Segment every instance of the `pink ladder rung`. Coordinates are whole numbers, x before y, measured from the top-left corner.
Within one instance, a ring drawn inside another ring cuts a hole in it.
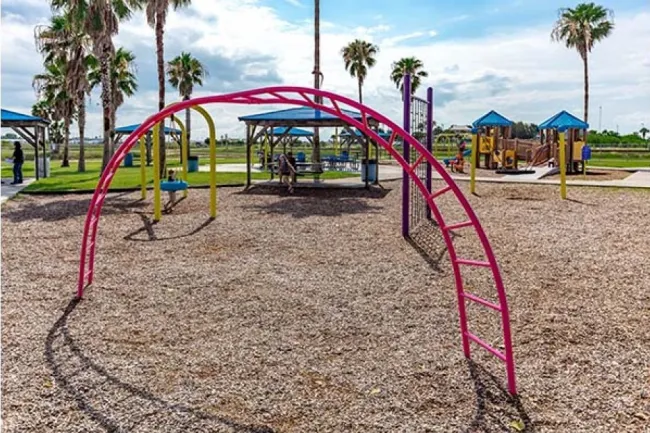
[[[451,231],[454,230],[466,227],[473,226],[474,222],[470,220],[467,221],[453,224],[451,224],[444,227],[443,226],[443,230]]]
[[[497,311],[501,312],[502,310],[501,306],[491,302],[472,294],[464,292],[462,296],[467,299]]]
[[[456,263],[458,264],[470,266],[483,267],[490,268],[491,266],[490,262],[484,261],[465,259],[456,259]]]
[[[448,185],[434,192],[429,196],[430,200],[432,200],[451,190],[453,188],[452,187]]]
[[[413,165],[411,165],[407,171],[410,174],[414,173],[416,169],[419,165],[425,158],[425,154],[422,154],[416,161]]]
[[[501,352],[494,348],[484,341],[475,335],[468,331],[464,333],[470,340],[476,343],[485,349],[504,362],[506,362],[506,356]]]
[[[397,135],[396,131],[392,131],[391,135],[389,139],[388,144],[390,148],[393,148],[394,142],[397,136]]]

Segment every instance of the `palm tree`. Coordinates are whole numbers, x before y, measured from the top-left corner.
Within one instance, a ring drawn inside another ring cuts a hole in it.
[[[181,7],[187,6],[191,4],[191,0],[141,0],[146,6],[146,16],[148,24],[155,30],[159,95],[159,110],[163,110],[165,106],[165,73],[164,50],[164,29],[169,8],[171,5],[175,10]],[[165,137],[164,128],[160,128],[160,163],[161,177],[165,164]]]
[[[112,113],[114,109],[110,78],[110,66],[115,53],[112,37],[118,33],[119,23],[130,18],[134,10],[141,9],[143,0],[51,0],[53,9],[67,11],[76,18],[92,42],[92,51],[99,61],[102,88],[101,95],[103,111],[103,154],[102,171],[110,160],[115,125],[111,123],[113,118]]]
[[[646,138],[646,136],[649,132],[650,134],[650,130],[644,126],[639,130],[639,131],[644,141]]]
[[[124,102],[126,97],[130,97],[134,95],[138,88],[137,83],[135,60],[135,55],[130,51],[120,46],[116,51],[111,63],[110,68],[111,98],[112,104],[111,123],[115,129],[116,123],[116,113],[119,108]],[[101,84],[101,72],[98,61],[94,60],[90,66],[89,77],[90,86],[91,90]],[[111,156],[115,152],[114,143],[110,151]]]
[[[376,56],[379,50],[377,46],[363,40],[357,39],[342,48],[341,53],[343,58],[346,71],[348,71],[352,77],[357,77],[358,85],[359,103],[363,103],[362,88],[369,69],[373,67],[376,63]]]
[[[69,146],[70,126],[74,112],[74,99],[68,94],[66,81],[67,77],[67,63],[64,58],[58,57],[45,64],[45,71],[34,76],[33,82],[33,86],[37,93],[38,99],[44,101],[47,106],[51,107],[51,118],[56,121],[63,120],[63,148],[62,167],[69,167]]]
[[[596,42],[603,40],[610,35],[614,27],[612,11],[593,3],[582,3],[573,8],[564,8],[559,10],[559,17],[555,24],[551,34],[553,41],[564,42],[566,46],[577,50],[583,62],[584,84],[584,121],[588,122],[589,89],[588,56]]]
[[[89,90],[87,75],[89,60],[90,40],[83,30],[82,23],[73,15],[67,11],[63,14],[53,16],[49,25],[45,26],[37,26],[35,30],[35,38],[37,47],[45,59],[45,63],[51,63],[59,59],[65,63],[65,69],[66,77],[65,82],[67,95],[73,100],[78,122],[80,141],[80,153],[78,165],[78,172],[85,172],[84,144],[85,126],[85,97]],[[63,166],[69,166],[66,149],[64,146],[64,159]],[[68,119],[66,125],[72,121]],[[76,114],[70,111],[70,115]]]
[[[190,100],[195,84],[202,86],[204,78],[208,75],[208,71],[200,61],[187,52],[182,52],[167,64],[167,73],[170,84],[179,91],[180,96],[185,100]],[[188,149],[188,157],[189,155],[189,145],[191,137],[191,122],[190,109],[186,109],[185,114],[185,125],[187,133]]]
[[[421,60],[420,60],[415,57],[407,57],[393,63],[391,67],[392,71],[390,77],[398,89],[403,93],[403,81],[406,74],[411,74],[411,95],[415,94],[417,89],[420,87],[422,78],[428,77],[428,72],[423,70],[424,66]]]
[[[323,75],[320,69],[320,0],[314,0],[314,67],[312,73],[314,76],[314,88],[319,90],[322,83]],[[313,142],[312,161],[314,164],[314,170],[318,172],[322,170],[321,166],[320,145],[320,138],[319,129],[317,126],[314,130]],[[322,104],[322,98],[317,96],[314,101],[318,104]]]
[[[32,115],[49,121],[48,130],[48,137],[50,142],[54,144],[54,148],[58,151],[59,147],[64,140],[62,131],[63,127],[61,120],[55,120],[54,108],[47,99],[40,99],[32,106],[31,113]]]

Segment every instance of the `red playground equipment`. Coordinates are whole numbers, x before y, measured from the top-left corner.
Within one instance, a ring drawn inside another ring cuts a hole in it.
[[[387,117],[370,108],[351,99],[326,91],[303,87],[268,87],[232,93],[202,97],[178,102],[147,118],[120,146],[104,170],[93,195],[85,219],[80,255],[77,295],[81,299],[87,286],[93,282],[94,276],[98,227],[103,205],[108,193],[111,182],[122,161],[130,150],[146,132],[174,114],[195,106],[214,103],[243,104],[289,104],[313,108],[341,119],[360,131],[386,150],[403,168],[405,177],[409,178],[423,196],[431,212],[432,218],[440,229],[449,255],[453,271],[458,304],[463,352],[466,358],[470,358],[470,341],[479,345],[505,363],[509,393],[517,394],[515,375],[515,368],[511,338],[509,314],[505,290],[497,261],[486,234],[470,204],[448,172],[420,142]],[[498,313],[503,333],[503,351],[493,347],[469,330],[466,312],[466,302],[473,302]],[[498,302],[492,302],[465,291],[465,286],[461,271],[461,267],[480,267],[490,270]],[[458,256],[453,241],[452,232],[464,229],[473,230],[476,234],[485,258],[480,260]],[[445,220],[435,200],[444,194],[451,194],[464,216],[462,220],[454,222]],[[416,169],[421,163],[426,163],[441,176],[444,186],[433,192],[417,174]],[[390,138],[385,139],[369,125],[369,118],[382,123],[391,131]],[[399,137],[404,145],[404,151],[412,151],[417,158],[413,164],[407,160],[394,145]],[[351,117],[350,109],[358,111],[361,116]]]

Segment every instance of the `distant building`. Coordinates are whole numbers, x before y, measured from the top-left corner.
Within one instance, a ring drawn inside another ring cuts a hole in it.
[[[449,129],[447,130],[450,132],[462,134],[471,133],[472,127],[469,125],[451,125]]]

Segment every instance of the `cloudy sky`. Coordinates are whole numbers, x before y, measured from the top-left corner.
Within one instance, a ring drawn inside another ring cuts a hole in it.
[[[511,119],[538,123],[564,108],[582,117],[582,65],[577,53],[551,41],[549,35],[559,7],[575,5],[572,1],[476,0],[321,0],[321,46],[325,88],[356,99],[356,82],[344,70],[339,50],[349,41],[361,37],[380,46],[377,66],[370,71],[364,89],[364,102],[398,122],[400,118],[400,95],[389,79],[391,63],[401,57],[416,56],[423,61],[430,77],[423,85],[436,88],[436,120],[444,125],[469,123],[490,109],[495,109]],[[313,45],[312,0],[193,0],[191,8],[170,13],[165,36],[165,55],[168,60],[187,50],[205,63],[210,74],[204,85],[194,93],[199,96],[273,85],[312,86]],[[600,3],[614,10],[616,27],[612,37],[596,47],[591,56],[591,85],[590,124],[597,128],[599,107],[602,106],[602,127],[628,133],[650,123],[650,4],[647,0],[608,0]],[[34,26],[48,22],[51,12],[47,2],[42,0],[2,0],[1,95],[2,108],[28,113],[36,98],[31,85],[33,75],[40,71],[41,59],[34,49]],[[123,25],[115,43],[135,52],[140,90],[118,110],[118,126],[140,122],[156,110],[155,36],[140,13]],[[212,105],[208,108],[215,118],[219,135],[244,136],[244,130],[236,116],[285,107]],[[90,101],[87,134],[93,136],[101,134],[99,95],[93,94]],[[208,134],[203,123],[197,116],[193,126],[195,139]],[[178,100],[177,92],[168,87],[167,102]]]

